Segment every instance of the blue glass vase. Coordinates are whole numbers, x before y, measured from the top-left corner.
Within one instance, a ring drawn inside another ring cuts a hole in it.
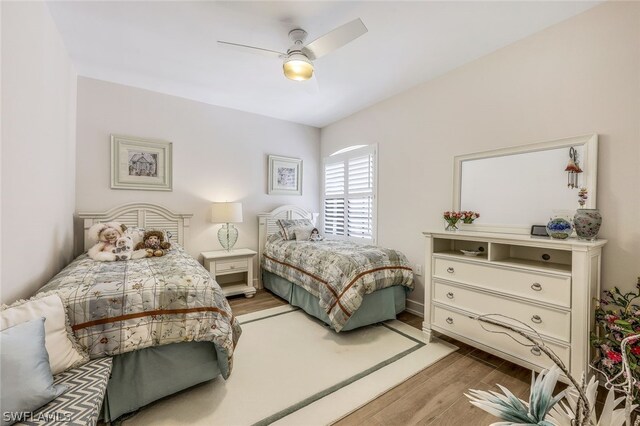
[[[573,228],[572,223],[568,220],[562,217],[555,217],[550,220],[546,226],[547,234],[551,237],[557,239],[567,239],[571,235]]]

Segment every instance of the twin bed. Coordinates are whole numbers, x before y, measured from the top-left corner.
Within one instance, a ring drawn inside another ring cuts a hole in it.
[[[165,230],[172,235],[171,241],[173,248],[165,256],[118,262],[100,262],[90,259],[86,253],[78,257],[42,288],[40,292],[56,291],[67,302],[70,324],[79,342],[89,353],[91,358],[113,355],[113,367],[102,409],[102,419],[108,422],[161,398],[218,376],[228,377],[233,367],[233,352],[242,331],[220,287],[200,264],[183,249],[188,237],[190,215],[178,215],[157,205],[136,203],[122,206],[104,213],[79,213],[85,228],[85,252],[92,244],[87,237],[87,231],[94,223],[115,221],[130,227]]]
[[[134,203],[101,213],[81,213],[85,231],[85,250],[90,247],[86,232],[94,223],[116,221],[131,227],[167,230],[172,236],[172,249],[164,257],[115,262],[96,262],[83,253],[39,291],[55,291],[67,301],[70,323],[80,343],[92,357],[113,356],[113,370],[107,389],[102,411],[103,420],[108,422],[161,398],[218,376],[228,377],[233,367],[233,353],[241,333],[241,328],[219,286],[202,266],[183,249],[188,237],[190,215],[180,215],[154,204]],[[311,214],[294,206],[284,206],[267,214],[259,215],[259,255],[263,272],[259,278],[259,284],[332,327],[335,331],[345,331],[393,318],[405,308],[406,293],[413,288],[413,274],[404,255],[396,251],[332,241],[313,242],[284,240],[279,234],[278,219],[313,219]]]
[[[269,213],[259,215],[259,255],[262,273],[260,285],[327,324],[337,331],[345,331],[395,318],[397,314],[405,310],[407,293],[413,289],[413,272],[405,256],[398,251],[374,246],[357,244],[341,240],[301,241],[285,238],[280,221],[304,221],[315,222],[314,214],[295,206],[287,205],[278,208]]]

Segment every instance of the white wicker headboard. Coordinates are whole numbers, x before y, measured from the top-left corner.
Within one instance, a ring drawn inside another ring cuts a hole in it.
[[[172,241],[177,243],[184,247],[188,244],[190,220],[193,214],[177,214],[159,205],[148,203],[130,203],[112,209],[105,212],[87,213],[89,212],[81,212],[76,215],[83,220],[84,236],[84,250],[87,250],[94,244],[88,240],[88,231],[90,227],[96,223],[101,223],[115,221],[123,224],[129,227],[140,227],[150,229],[160,229],[169,231],[172,235]]]
[[[276,222],[279,219],[310,219],[315,225],[318,215],[317,213],[312,213],[302,208],[292,205],[283,205],[268,213],[264,213],[258,214],[258,225],[259,230],[258,241],[258,261],[260,265],[265,244],[268,237],[280,230]],[[262,289],[262,281],[261,272],[258,275],[258,287]]]

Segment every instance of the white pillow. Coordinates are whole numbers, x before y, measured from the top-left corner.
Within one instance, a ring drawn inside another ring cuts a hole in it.
[[[55,375],[89,360],[89,356],[78,344],[69,325],[66,312],[66,308],[61,298],[56,294],[46,293],[25,301],[21,299],[10,306],[3,306],[0,312],[0,331],[24,322],[43,317],[46,318],[45,325],[45,346],[49,355],[49,361],[52,373]]]
[[[311,227],[296,227],[295,229],[294,227],[295,240],[298,241],[309,241],[312,231],[315,228]]]

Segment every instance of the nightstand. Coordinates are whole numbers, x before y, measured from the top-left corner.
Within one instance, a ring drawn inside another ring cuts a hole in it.
[[[218,282],[222,289],[225,296],[230,296],[239,294],[243,294],[248,298],[253,297],[257,290],[253,285],[253,258],[258,253],[249,249],[236,249],[230,251],[222,250],[202,252],[205,267],[209,272],[212,278]]]

